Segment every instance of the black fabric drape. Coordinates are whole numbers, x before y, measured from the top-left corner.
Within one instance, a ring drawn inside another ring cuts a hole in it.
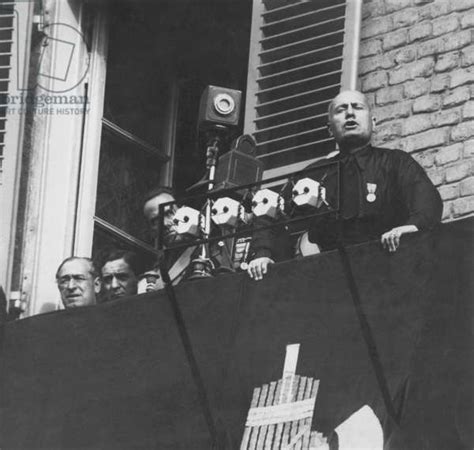
[[[394,255],[382,250],[378,241],[347,248],[362,305],[377,346],[381,364],[400,424],[399,430],[390,426],[375,375],[354,309],[339,255],[336,251],[272,266],[267,278],[256,283],[243,274],[231,274],[197,282],[183,283],[176,287],[176,295],[208,399],[222,449],[239,447],[253,388],[281,378],[286,344],[301,343],[297,374],[321,380],[312,428],[327,434],[364,404],[370,405],[383,424],[387,449],[460,449],[472,447],[472,314],[473,218],[445,225],[433,233],[404,236],[401,247]],[[209,449],[210,439],[199,397],[165,291],[142,295],[72,311],[62,311],[6,324],[0,356],[0,448]]]

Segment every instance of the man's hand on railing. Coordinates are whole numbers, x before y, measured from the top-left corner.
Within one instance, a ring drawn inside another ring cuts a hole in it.
[[[395,252],[398,248],[400,244],[400,240],[402,235],[418,231],[418,228],[414,225],[405,225],[396,227],[388,231],[382,235],[381,240],[382,246],[390,251],[388,252]]]
[[[268,257],[260,257],[251,261],[248,265],[247,271],[250,277],[255,280],[261,280],[268,271],[268,265],[274,263],[274,260]]]

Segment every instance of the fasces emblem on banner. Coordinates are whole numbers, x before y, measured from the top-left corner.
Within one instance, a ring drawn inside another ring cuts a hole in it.
[[[313,417],[320,381],[310,377],[296,375],[296,369],[300,344],[292,344],[286,346],[286,353],[282,378],[254,389],[250,408],[248,413],[240,450],[268,449],[283,450],[329,450],[329,445],[327,439],[323,434],[311,429]],[[340,450],[347,450],[357,448],[363,448],[369,450],[383,450],[383,433],[380,423],[370,407],[365,405],[335,429],[338,435]]]

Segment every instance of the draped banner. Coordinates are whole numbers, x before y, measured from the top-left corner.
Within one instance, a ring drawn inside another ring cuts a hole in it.
[[[274,265],[264,280],[255,283],[244,274],[229,274],[201,281],[180,284],[175,291],[208,400],[208,412],[214,422],[218,449],[232,449],[240,447],[254,390],[282,378],[286,345],[300,344],[296,373],[320,381],[310,429],[323,433],[334,449],[339,445],[334,430],[352,414],[368,404],[382,424],[386,449],[472,449],[472,317],[473,218],[444,225],[432,233],[404,236],[401,247],[394,255],[384,251],[376,241],[346,249],[362,304],[362,310],[376,347],[369,350],[354,307],[353,298],[338,251]],[[205,413],[206,403],[198,388],[166,293],[162,291],[72,311],[61,311],[6,324],[3,328],[0,355],[0,448],[192,449],[210,449],[212,439]],[[374,359],[380,364],[396,417],[389,420],[374,367]]]

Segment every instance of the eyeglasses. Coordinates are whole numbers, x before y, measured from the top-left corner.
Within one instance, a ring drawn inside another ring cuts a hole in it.
[[[60,277],[57,281],[58,285],[61,287],[67,287],[72,279],[73,282],[74,280],[74,284],[82,284],[87,281],[89,277],[85,275],[67,275]]]

